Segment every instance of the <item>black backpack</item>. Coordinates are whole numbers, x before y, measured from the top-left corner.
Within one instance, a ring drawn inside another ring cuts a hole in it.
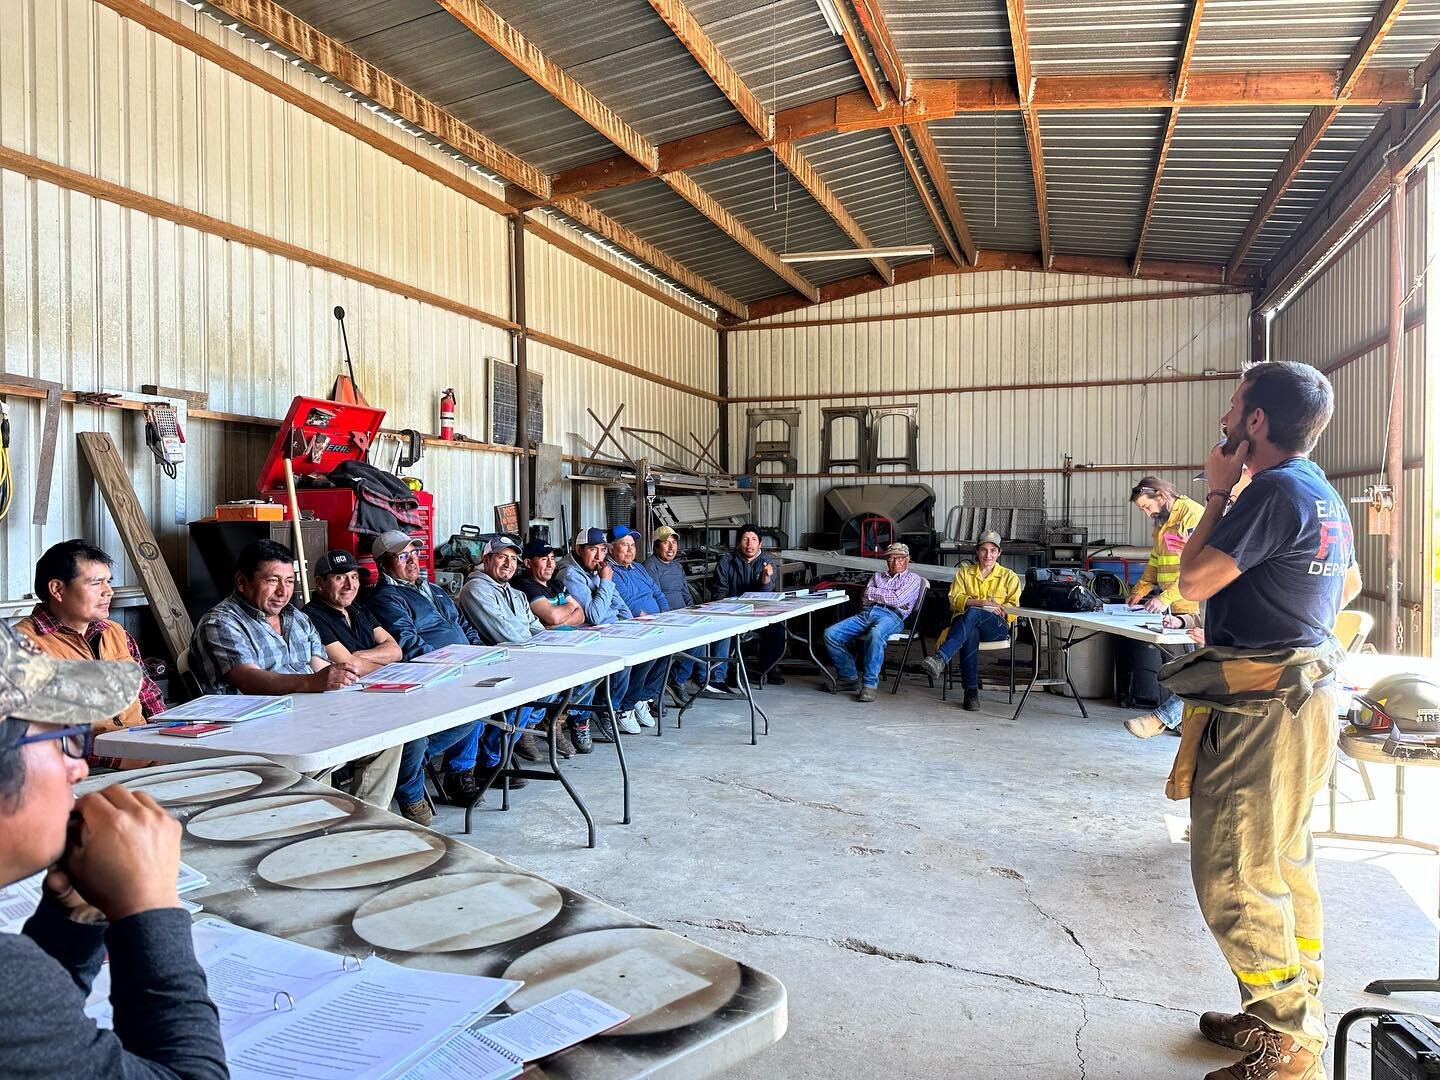
[[[1080,613],[1102,611],[1104,603],[1094,590],[1094,575],[1088,571],[1076,569],[1056,569],[1037,567],[1027,571],[1026,584],[1021,596],[1021,606],[1050,611]]]

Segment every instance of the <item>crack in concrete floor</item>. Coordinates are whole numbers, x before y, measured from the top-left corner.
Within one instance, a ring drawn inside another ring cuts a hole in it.
[[[758,786],[715,776],[703,775],[694,778],[721,785],[735,787],[757,793],[776,802],[799,805],[815,809],[838,813],[848,816],[862,818],[867,815],[832,804],[805,800],[772,792]]]

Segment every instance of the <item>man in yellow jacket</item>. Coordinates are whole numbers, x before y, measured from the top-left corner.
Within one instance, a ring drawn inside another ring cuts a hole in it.
[[[988,531],[981,534],[976,546],[974,562],[964,563],[958,568],[949,593],[952,623],[937,645],[936,652],[922,662],[922,668],[933,677],[939,678],[953,657],[959,653],[963,693],[962,707],[968,711],[978,710],[978,655],[980,642],[1006,640],[1015,617],[1005,613],[1005,606],[1018,606],[1021,590],[1021,581],[1013,571],[999,564],[1002,537],[996,532]]]
[[[1205,511],[1202,506],[1180,494],[1172,483],[1155,477],[1144,477],[1131,491],[1131,502],[1152,521],[1154,528],[1152,550],[1145,570],[1126,600],[1131,606],[1142,606],[1151,613],[1167,612],[1192,626],[1198,621],[1199,605],[1182,597],[1178,588],[1181,551]],[[1127,720],[1124,726],[1137,738],[1148,739],[1167,731],[1179,731],[1184,706],[1180,699],[1162,688],[1162,698],[1156,709]]]

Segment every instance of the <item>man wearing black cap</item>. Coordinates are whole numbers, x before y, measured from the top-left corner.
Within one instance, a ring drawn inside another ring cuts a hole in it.
[[[0,621],[0,887],[44,873],[41,902],[19,933],[0,935],[0,1072],[7,1078],[116,1077],[224,1080],[228,1075],[218,1016],[193,950],[189,916],[178,899],[180,824],[148,795],[115,784],[75,800],[72,788],[89,773],[85,761],[94,727],[122,712],[137,696],[142,672],[131,662],[75,660],[60,663],[35,651]],[[101,1030],[84,1012],[87,994],[108,955],[114,1030]]]
[[[763,553],[760,532],[754,524],[746,524],[738,532],[734,551],[721,556],[717,562],[712,588],[714,599],[725,599],[737,597],[747,592],[775,592],[779,590],[781,574],[778,562]],[[773,670],[783,655],[785,644],[785,630],[782,624],[764,627],[757,632],[760,643],[757,670],[772,684],[783,684],[783,678]],[[724,665],[720,665],[711,673],[712,682],[725,678]],[[719,644],[714,651],[719,655],[728,655],[729,641]]]
[[[326,553],[314,566],[315,592],[311,601],[303,610],[313,625],[332,663],[348,665],[361,677],[402,657],[400,646],[384,628],[378,625],[365,607],[355,602],[359,593],[359,564],[350,552],[338,549]],[[354,762],[349,794],[381,809],[388,809],[394,794],[403,748],[397,746]]]

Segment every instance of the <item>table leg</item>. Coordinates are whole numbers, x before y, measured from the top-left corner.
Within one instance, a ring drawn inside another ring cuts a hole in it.
[[[608,675],[605,681],[605,694],[606,708],[622,776],[623,798],[623,811],[622,824],[631,824],[631,794],[630,781],[622,744],[622,735],[618,726],[611,694],[610,681]]]
[[[1088,718],[1088,713],[1083,701],[1072,681],[1068,668],[1068,651],[1071,646],[1076,628],[1076,624],[1071,623],[1065,641],[1060,647],[1059,654],[1063,671],[1064,682],[1070,690],[1079,708],[1083,718]]]
[[[557,739],[560,722],[559,717],[568,709],[573,689],[566,692],[561,702],[557,703],[552,713],[547,706],[549,725],[548,750],[550,766],[555,775],[555,779],[559,781],[584,818],[587,828],[587,847],[593,849],[596,845],[596,828],[593,818],[580,795],[560,769],[557,753]]]
[[[764,722],[764,734],[769,735],[769,725],[768,716],[756,703],[744,659],[739,636],[734,639],[734,653],[737,666],[739,684],[742,688],[750,708],[751,745],[758,745],[756,726],[757,713]]]
[[[1025,617],[1032,634],[1032,668],[1030,678],[1012,716],[1012,721],[1018,720],[1024,708],[1030,692],[1035,688],[1040,676],[1040,658],[1042,650],[1042,637],[1046,632],[1043,628],[1045,624],[1037,622],[1029,617]]]
[[[657,712],[654,736],[659,737],[663,736],[665,709],[664,701],[666,696],[670,691],[670,680],[676,654],[671,653],[667,659],[667,663],[661,689],[656,701]]]
[[[813,617],[815,612],[811,611],[807,615],[807,634],[805,640],[807,652],[812,662],[825,678],[831,692],[835,692],[837,685],[836,681],[829,668],[822,663],[815,654],[813,644],[814,634]]]

